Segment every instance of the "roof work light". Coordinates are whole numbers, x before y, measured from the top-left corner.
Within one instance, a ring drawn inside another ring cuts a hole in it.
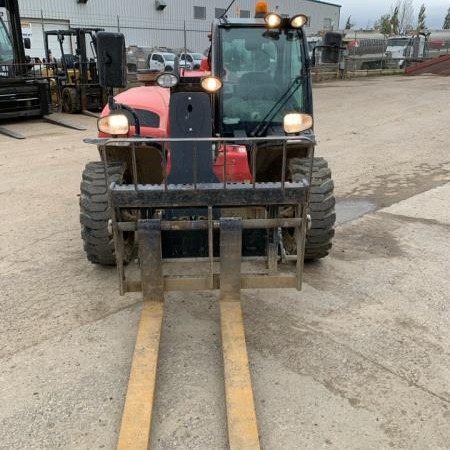
[[[293,17],[290,22],[292,27],[295,28],[300,28],[305,25],[308,21],[308,17],[305,15],[301,14]]]
[[[282,15],[277,12],[269,12],[268,6],[268,2],[264,1],[258,1],[256,4],[255,14],[255,18],[263,18],[268,28],[274,28],[287,27],[289,26],[295,29],[299,29],[308,23],[308,17],[303,14],[298,14],[290,18],[286,15]]]
[[[269,13],[265,15],[264,19],[266,23],[269,28],[275,28],[281,25],[282,19],[280,15],[275,13]]]

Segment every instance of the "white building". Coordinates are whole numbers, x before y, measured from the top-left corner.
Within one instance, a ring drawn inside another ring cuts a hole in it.
[[[202,52],[209,44],[207,34],[210,30],[212,20],[219,15],[232,1],[230,0],[54,0],[19,0],[23,29],[32,42],[32,48],[26,52],[31,56],[44,57],[43,30],[64,29],[70,27],[88,27],[103,28],[108,31],[119,31],[125,34],[127,45],[136,45],[148,47],[161,46],[180,48],[184,47],[184,27],[186,31],[187,48]],[[307,15],[310,19],[307,30],[310,35],[323,30],[337,29],[340,17],[340,5],[317,0],[270,0],[269,8],[290,16],[301,13]],[[229,16],[253,17],[256,0],[237,0],[229,11]],[[60,57],[56,42],[50,44],[54,57]],[[72,53],[72,43],[65,41],[66,52]]]

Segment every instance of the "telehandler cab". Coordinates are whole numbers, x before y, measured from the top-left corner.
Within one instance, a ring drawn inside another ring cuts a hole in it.
[[[304,260],[325,257],[330,250],[335,221],[333,183],[327,161],[314,157],[313,111],[308,46],[303,28],[308,18],[302,14],[288,18],[269,12],[266,2],[257,2],[256,18],[235,20],[224,15],[213,22],[208,72],[179,70],[161,74],[154,85],[128,89],[110,100],[98,122],[99,136],[85,141],[98,146],[101,160],[87,164],[82,180],[80,197],[82,236],[88,259],[95,264],[117,264],[121,294],[142,290],[144,300],[119,441],[119,449],[146,449],[150,438],[150,425],[165,291],[220,290],[220,308],[230,449],[260,449],[247,356],[240,299],[240,289],[271,288],[301,288]],[[125,86],[126,76],[124,35],[110,33],[98,33],[99,83],[110,88]],[[132,279],[136,248],[140,279]]]

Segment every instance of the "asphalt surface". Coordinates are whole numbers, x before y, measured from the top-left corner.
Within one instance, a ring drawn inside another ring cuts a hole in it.
[[[394,77],[320,84],[315,91],[318,154],[327,158],[334,172],[339,218],[333,251],[326,260],[306,266],[304,291],[287,290],[243,291],[243,300],[248,346],[262,447],[266,450],[323,449],[450,449],[450,328],[449,324],[450,272],[450,160],[449,153],[450,85],[445,77]],[[81,170],[86,162],[97,158],[96,149],[82,143],[82,138],[95,133],[95,119],[81,116],[72,120],[89,128],[83,133],[33,121],[9,126],[28,135],[27,141],[16,141],[0,136],[0,450],[72,450],[115,449],[141,305],[139,294],[119,297],[115,269],[94,267],[84,258],[78,224],[78,195]],[[219,450],[227,447],[223,378],[217,293],[168,293],[160,356],[153,448]]]

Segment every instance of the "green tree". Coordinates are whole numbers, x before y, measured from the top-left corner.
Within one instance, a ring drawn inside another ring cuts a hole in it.
[[[391,33],[395,35],[398,35],[399,33],[399,6],[396,6],[393,11],[392,15],[390,19],[391,29]]]
[[[422,4],[419,11],[418,20],[417,30],[418,32],[422,32],[426,30],[427,29],[426,24],[426,8],[424,4]]]
[[[414,14],[413,0],[396,0],[396,2],[391,5],[390,13],[383,15],[376,23],[376,28],[382,33],[386,35],[393,35],[406,34],[414,30],[413,24]]]
[[[391,19],[391,15],[390,14],[386,14],[382,16],[381,16],[375,24],[374,27],[376,29],[381,33],[386,36],[390,35],[392,31]]]
[[[450,6],[447,13],[447,14],[444,20],[443,29],[450,29]]]
[[[352,29],[354,25],[351,21],[351,16],[349,16],[346,22],[345,29],[347,30]]]

